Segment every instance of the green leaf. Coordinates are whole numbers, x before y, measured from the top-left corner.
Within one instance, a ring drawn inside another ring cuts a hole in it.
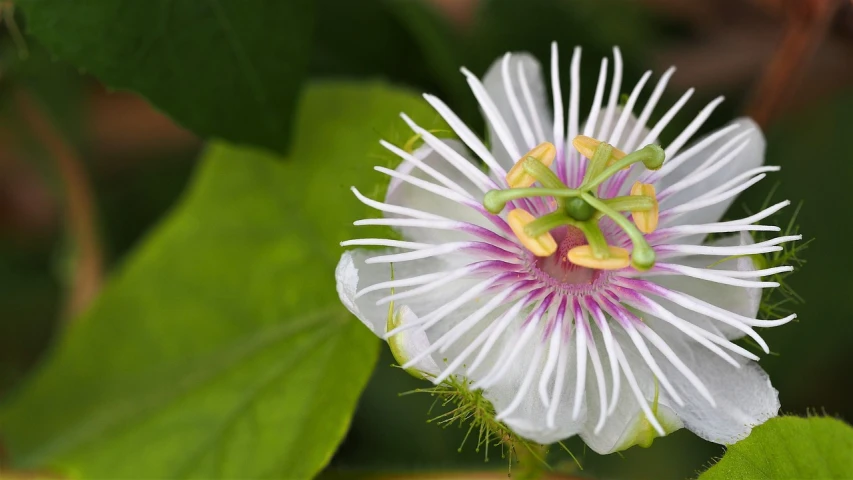
[[[447,93],[446,101],[453,105],[457,114],[466,121],[481,122],[478,106],[470,89],[459,69],[469,63],[470,51],[465,46],[457,33],[447,22],[445,16],[436,11],[434,6],[423,0],[384,0],[396,17],[406,26],[422,53],[422,61],[440,87],[441,93]]]
[[[481,65],[476,65],[475,73],[484,72],[490,64],[508,51],[529,51],[542,63],[544,72],[549,72],[551,42],[557,41],[560,51],[560,79],[567,86],[570,76],[570,67],[573,47],[579,46],[583,47],[581,75],[581,84],[585,90],[586,103],[591,103],[592,89],[596,83],[601,59],[612,55],[612,46],[620,46],[626,62],[626,79],[644,70],[632,62],[646,57],[659,34],[647,11],[637,2],[622,0],[577,1],[527,0],[523,2],[512,0],[484,0],[481,4],[471,38],[473,48],[477,53]],[[588,111],[586,105],[582,112]]]
[[[282,151],[289,143],[292,113],[307,65],[313,20],[312,0],[160,0],[140,2],[129,0],[18,0],[18,4],[26,13],[27,30],[56,55],[92,73],[110,87],[138,92],[177,121],[202,136],[212,136]]]
[[[315,7],[318,12],[313,49],[311,55],[311,74],[325,77],[378,77],[439,95],[452,104],[463,119],[470,120],[479,116],[478,111],[459,67],[466,63],[467,50],[460,47],[461,41],[443,16],[426,0],[315,0]]]
[[[358,397],[375,363],[379,341],[341,306],[335,292],[334,269],[342,250],[338,242],[358,235],[352,221],[377,214],[357,201],[347,189],[353,184],[367,194],[381,190],[383,177],[370,167],[388,161],[368,153],[381,137],[398,142],[406,127],[396,115],[404,110],[426,125],[436,116],[420,98],[376,84],[325,84],[308,88],[297,119],[297,135],[292,156],[302,161],[285,161],[263,152],[220,144],[209,146],[193,184],[183,202],[126,262],[88,314],[69,330],[37,376],[0,410],[0,427],[15,466],[23,468],[56,467],[80,473],[85,478],[281,477],[302,478],[315,474],[328,461],[347,428]]]
[[[853,479],[853,428],[834,418],[822,417],[799,418],[795,417],[778,417],[770,420],[753,430],[749,437],[729,447],[721,460],[700,476],[700,480],[746,480],[827,479]]]

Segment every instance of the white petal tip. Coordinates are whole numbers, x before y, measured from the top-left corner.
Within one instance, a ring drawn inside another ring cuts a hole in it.
[[[610,416],[614,413],[616,406],[616,402],[614,401],[608,406],[606,415],[609,417]]]
[[[447,379],[450,375],[440,375],[442,376],[432,378],[431,382],[435,385],[439,385]]]
[[[414,122],[406,113],[402,112],[400,114],[400,118],[404,120],[413,130],[417,130],[419,128]]]

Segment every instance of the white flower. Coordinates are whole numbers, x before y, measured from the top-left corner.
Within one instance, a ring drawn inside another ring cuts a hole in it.
[[[752,427],[778,414],[778,394],[756,362],[758,357],[731,341],[748,334],[767,353],[767,346],[754,328],[778,326],[794,319],[756,320],[762,289],[779,285],[759,279],[792,267],[757,269],[751,255],[781,250],[780,243],[800,239],[792,235],[754,244],[749,231],[779,231],[774,227],[756,224],[789,204],[785,201],[740,221],[718,221],[736,196],[779,167],[763,166],[764,140],[756,124],[742,118],[683,149],[722,99],[711,101],[665,149],[655,146],[657,137],[692,95],[690,89],[647,130],[646,126],[674,69],[663,74],[642,110],[635,104],[652,73],[647,71],[620,107],[622,59],[614,48],[613,73],[606,99],[609,59],[603,59],[590,113],[582,124],[579,109],[579,47],[573,55],[566,127],[554,44],[551,58],[552,117],[539,64],[527,54],[506,55],[489,70],[483,82],[462,69],[489,124],[490,150],[439,98],[423,96],[462,141],[441,139],[401,115],[425,145],[411,154],[383,140],[382,145],[403,160],[397,170],[375,167],[392,179],[384,202],[372,201],[353,189],[359,200],[385,213],[383,218],[359,220],[355,225],[391,225],[404,240],[372,238],[344,241],[343,246],[380,246],[388,249],[354,249],[343,254],[335,275],[341,301],[374,333],[389,340],[406,369],[420,371],[437,384],[454,374],[467,379],[493,403],[500,419],[521,436],[545,444],[579,434],[593,450],[604,454],[640,444],[684,426],[708,440],[729,445],[747,436]],[[701,242],[708,234],[726,234],[704,246]]]

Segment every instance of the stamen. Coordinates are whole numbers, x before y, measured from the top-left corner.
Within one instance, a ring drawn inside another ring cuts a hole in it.
[[[533,237],[537,237],[542,234],[549,232],[554,229],[562,226],[575,224],[571,219],[566,216],[563,212],[557,211],[540,217],[525,226],[524,230],[527,235]]]
[[[576,190],[565,188],[534,188],[515,188],[503,190],[491,190],[486,193],[483,199],[483,206],[490,212],[494,214],[498,214],[505,208],[508,201],[524,198],[550,196],[557,198],[567,198],[580,196],[580,192]]]
[[[524,170],[524,161],[531,158],[550,168],[556,156],[556,148],[551,142],[543,142],[526,153],[512,168],[507,174],[505,178],[509,187],[513,188],[530,187],[538,180]]]
[[[593,154],[590,158],[590,162],[582,181],[582,185],[589,183],[591,179],[596,178],[610,165],[615,161],[613,156],[614,148],[612,145],[603,142],[599,142],[595,149]]]
[[[606,205],[612,209],[620,212],[625,211],[635,212],[640,211],[649,211],[656,207],[657,201],[654,199],[644,196],[639,196],[630,195],[624,196],[615,197],[603,200]]]
[[[609,246],[603,233],[595,221],[589,221],[585,222],[579,222],[575,225],[581,230],[590,247],[593,257],[600,260],[608,258],[610,255]]]
[[[663,149],[659,146],[653,144],[649,144],[644,147],[631,153],[609,165],[605,170],[582,185],[580,189],[589,191],[595,188],[620,170],[635,163],[642,162],[647,169],[654,170],[660,169],[664,162],[665,157]]]
[[[582,135],[577,135],[572,141],[573,146],[577,149],[580,154],[589,159],[592,159],[597,149],[603,142],[594,138]],[[610,166],[617,161],[623,158],[628,154],[612,146],[612,151],[610,157],[607,162],[606,166]]]
[[[566,185],[558,177],[550,168],[550,167],[531,157],[526,157],[521,163],[525,173],[532,177],[541,184],[544,188],[561,189],[567,189]]]
[[[580,196],[600,212],[609,217],[628,235],[633,244],[633,250],[631,254],[632,263],[635,268],[639,270],[649,270],[655,263],[655,252],[649,245],[642,233],[627,218],[604,203],[591,195],[585,193]]]
[[[552,143],[544,142],[533,149],[517,162],[506,176],[506,180],[511,188],[490,190],[484,196],[483,205],[489,212],[497,214],[504,209],[508,201],[531,197],[552,197],[549,202],[557,209],[537,220],[526,210],[514,210],[509,216],[510,227],[524,246],[536,255],[542,257],[551,256],[558,246],[548,231],[564,225],[571,225],[582,230],[588,241],[595,265],[607,263],[606,269],[624,268],[620,256],[609,262],[605,262],[610,256],[609,246],[597,224],[600,218],[607,216],[630,238],[633,248],[630,255],[631,263],[637,270],[649,270],[655,263],[655,252],[644,237],[644,233],[652,233],[659,223],[659,208],[653,185],[637,183],[632,191],[632,195],[604,200],[596,197],[598,186],[621,170],[641,162],[647,169],[660,169],[664,161],[664,152],[658,145],[650,144],[628,155],[607,143],[579,134],[573,140],[573,144],[581,154],[591,159],[581,186],[576,189],[569,188],[549,167],[556,157],[556,149]],[[630,221],[621,211],[632,211],[634,222]],[[532,187],[538,181],[542,187]]]
[[[508,213],[507,220],[511,228],[523,246],[537,256],[542,257],[547,257],[554,253],[557,249],[557,244],[551,234],[547,232],[536,236],[529,236],[525,231],[525,226],[536,220],[530,213],[522,209],[514,209]]]
[[[629,252],[621,247],[608,246],[609,256],[606,258],[596,258],[590,245],[582,245],[569,250],[567,257],[574,264],[589,268],[604,270],[613,270],[625,268],[631,264]]]
[[[643,211],[633,211],[632,215],[634,222],[639,230],[644,233],[652,233],[657,228],[659,220],[659,205],[656,198],[655,188],[653,185],[636,182],[632,187],[630,192],[632,196],[642,196],[650,199],[654,202],[652,209]]]

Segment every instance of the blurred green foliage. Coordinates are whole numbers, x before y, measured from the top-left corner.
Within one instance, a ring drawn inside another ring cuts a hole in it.
[[[25,389],[0,411],[0,423],[16,464],[25,467],[53,466],[95,478],[141,475],[152,477],[219,476],[310,476],[326,463],[349,424],[349,414],[373,366],[379,342],[338,304],[332,273],[338,257],[338,242],[355,234],[351,222],[366,215],[367,206],[346,200],[350,183],[368,191],[378,182],[364,155],[395,120],[397,112],[404,109],[419,118],[435,116],[419,98],[376,84],[350,85],[330,83],[308,89],[302,100],[292,158],[314,160],[292,161],[215,143],[207,149],[197,178],[181,204],[119,271],[93,308],[64,338],[54,355]]]

